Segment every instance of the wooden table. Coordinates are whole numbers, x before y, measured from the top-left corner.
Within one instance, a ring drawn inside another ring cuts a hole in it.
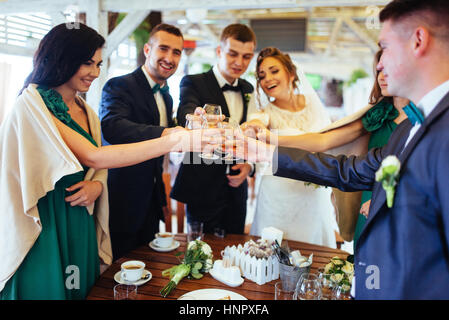
[[[202,278],[198,280],[184,278],[170,294],[167,298],[162,298],[159,292],[168,282],[169,278],[161,276],[162,271],[180,263],[174,253],[186,250],[186,234],[176,234],[175,239],[181,243],[179,248],[173,251],[165,253],[157,252],[153,250],[148,246],[139,247],[115,262],[103,273],[92,289],[87,298],[89,300],[113,300],[113,287],[117,284],[113,278],[116,272],[120,271],[120,264],[128,260],[140,260],[146,263],[146,269],[152,273],[152,279],[146,283],[138,287],[138,300],[158,300],[162,299],[175,300],[185,293],[195,290],[201,289],[212,288],[230,290],[240,294],[251,300],[274,300],[274,283],[280,279],[274,280],[263,285],[258,285],[254,282],[245,279],[244,283],[238,287],[232,288],[216,280],[208,273]],[[302,255],[307,256],[313,253],[313,263],[310,269],[312,273],[329,262],[330,258],[337,256],[345,259],[350,254],[341,250],[299,242],[287,240],[289,247],[293,250],[299,249]],[[221,258],[220,252],[227,246],[243,244],[251,239],[255,240],[259,238],[247,235],[236,235],[232,234],[228,235],[224,238],[219,238],[213,235],[206,234],[204,239],[212,248],[215,260]]]

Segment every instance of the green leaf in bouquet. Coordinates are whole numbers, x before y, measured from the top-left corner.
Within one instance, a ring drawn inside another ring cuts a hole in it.
[[[196,279],[201,279],[203,276],[203,274],[199,273],[191,273],[192,277]]]

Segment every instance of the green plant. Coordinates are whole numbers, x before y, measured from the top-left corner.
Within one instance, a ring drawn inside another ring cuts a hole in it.
[[[353,84],[359,79],[363,78],[367,78],[369,76],[365,70],[361,69],[355,69],[351,74],[350,78],[346,83],[347,86],[351,86]]]

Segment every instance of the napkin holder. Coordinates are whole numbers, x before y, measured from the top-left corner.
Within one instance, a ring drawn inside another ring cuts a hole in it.
[[[279,278],[279,263],[276,257],[270,256],[267,258],[259,259],[255,257],[245,253],[241,244],[236,247],[235,245],[231,247],[227,246],[223,252],[223,256],[227,256],[230,260],[231,265],[239,267],[242,275],[247,279],[257,283],[258,285],[262,285],[266,283]]]

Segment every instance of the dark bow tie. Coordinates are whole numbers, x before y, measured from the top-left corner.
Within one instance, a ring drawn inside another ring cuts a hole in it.
[[[239,85],[235,86],[232,86],[228,84],[226,84],[222,87],[222,91],[226,91],[229,90],[231,91],[240,92],[241,90]]]
[[[161,94],[167,93],[169,91],[169,87],[170,86],[166,85],[163,87],[162,87],[158,84],[154,84],[156,85],[152,87],[152,91],[154,95],[155,94],[159,91],[161,92]]]
[[[411,101],[408,105],[403,108],[403,109],[412,125],[415,125],[417,121],[420,125],[421,124],[424,122],[424,117],[421,112]]]

